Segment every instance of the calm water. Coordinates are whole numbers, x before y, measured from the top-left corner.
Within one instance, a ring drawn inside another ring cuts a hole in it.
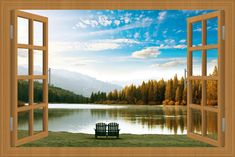
[[[169,106],[165,107],[161,106],[139,105],[105,105],[83,104],[49,104],[49,131],[61,131],[77,133],[85,133],[94,134],[94,127],[97,122],[103,122],[107,123],[111,122],[115,122],[119,123],[120,129],[120,133],[143,134],[186,134],[186,107],[180,106],[177,107],[173,106]],[[42,114],[39,110],[35,112],[35,124],[34,126],[35,130],[42,130]],[[28,127],[28,123],[27,118],[22,118],[28,116],[24,115],[20,115],[19,122],[19,130],[26,130]]]

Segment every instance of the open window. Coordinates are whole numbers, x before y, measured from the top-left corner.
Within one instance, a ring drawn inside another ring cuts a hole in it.
[[[35,140],[48,136],[48,66],[48,18],[20,11],[12,11],[11,30],[11,48],[13,64],[12,65],[12,95],[11,118],[11,134],[12,146],[16,146]],[[42,116],[41,128],[34,128],[34,119],[39,116]],[[19,128],[18,124],[21,120],[25,127]],[[35,92],[40,92],[40,97],[35,97]],[[23,92],[18,89],[22,89],[29,92]],[[20,85],[23,88],[19,88]],[[21,66],[24,68],[19,68]]]
[[[217,146],[224,146],[224,133],[223,129],[224,115],[224,106],[225,102],[224,97],[224,36],[223,32],[224,20],[224,15],[223,11],[214,12],[194,17],[188,19],[188,59],[187,63],[188,67],[188,80],[187,111],[188,115],[187,119],[188,123],[188,136],[195,139]],[[48,38],[48,18],[20,11],[14,11],[12,14],[12,57],[13,61],[12,68],[12,89],[13,93],[12,114],[12,146],[16,146],[48,136]],[[216,24],[217,34],[217,40],[211,40],[208,29],[211,23]],[[209,68],[209,52],[218,58],[214,60],[217,73],[211,73],[211,68]],[[196,64],[194,59],[200,56],[199,72],[195,70]],[[40,128],[34,126],[35,118],[42,119]],[[202,40],[194,40],[195,36],[200,36]],[[23,127],[19,128],[19,120]],[[24,92],[18,90],[23,88]],[[214,94],[212,91],[218,91]]]
[[[187,63],[188,71],[188,82],[187,89],[188,87],[187,101],[188,105],[187,110],[187,124],[188,136],[194,139],[200,140],[207,143],[217,146],[224,146],[224,107],[225,105],[224,86],[225,75],[224,62],[224,12],[223,11],[218,11],[190,18],[189,17],[187,22],[188,42],[188,49],[187,54],[188,59]],[[214,61],[218,64],[214,68],[218,69],[216,73],[211,73],[208,67],[209,65],[208,53],[213,53],[218,58]],[[217,39],[212,43],[208,32],[210,21],[217,25]],[[200,68],[199,72],[195,72],[195,57],[198,53],[201,57]],[[195,41],[193,37],[198,35],[202,36],[201,41]],[[196,35],[194,25],[199,25],[197,30],[201,30]],[[210,90],[217,91],[215,95],[211,94]],[[199,89],[195,89],[195,84],[199,84]],[[215,116],[217,118],[210,119]],[[196,123],[201,125],[195,125]]]

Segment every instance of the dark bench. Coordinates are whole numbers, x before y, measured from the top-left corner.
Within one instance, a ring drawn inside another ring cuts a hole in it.
[[[97,138],[99,136],[107,136],[106,133],[106,124],[104,123],[98,123],[96,124],[95,133],[95,138]]]
[[[107,125],[104,123],[98,123],[96,124],[95,133],[95,138],[97,138],[99,136],[106,136],[106,138],[109,136],[117,136],[115,137],[119,138],[119,133],[120,129],[119,128],[119,124],[115,123],[110,123]],[[108,126],[108,131],[107,129]]]
[[[109,123],[108,126],[108,136],[117,136],[115,137],[119,138],[119,133],[120,129],[119,128],[119,124],[115,123]]]

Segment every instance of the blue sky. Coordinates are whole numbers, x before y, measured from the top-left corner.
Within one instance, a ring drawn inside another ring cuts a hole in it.
[[[186,22],[187,18],[207,13],[212,11],[206,10],[196,10],[194,11],[180,10],[98,10],[34,10],[29,12],[48,17],[49,21],[49,67],[56,69],[63,69],[82,73],[94,77],[99,80],[116,83],[122,85],[130,83],[138,83],[145,80],[152,79],[171,78],[176,74],[183,76],[186,67],[187,47],[187,41]],[[208,44],[217,43],[217,22],[215,18],[207,22],[208,36]],[[197,23],[193,25],[193,45],[200,45],[201,41],[201,24]],[[208,70],[209,72],[216,63],[216,59],[217,55],[216,50],[211,50],[208,56]],[[200,73],[201,52],[194,52],[194,73]]]

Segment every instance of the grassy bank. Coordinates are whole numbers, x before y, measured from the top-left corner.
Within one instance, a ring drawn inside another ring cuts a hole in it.
[[[139,135],[125,134],[121,134],[119,139],[113,138],[103,138],[95,139],[94,135],[88,134],[77,133],[57,132],[49,132],[49,136],[43,139],[23,145],[23,147],[210,147],[210,145],[197,141],[193,140],[189,138],[185,135]],[[21,134],[25,134],[25,132],[21,132]]]

